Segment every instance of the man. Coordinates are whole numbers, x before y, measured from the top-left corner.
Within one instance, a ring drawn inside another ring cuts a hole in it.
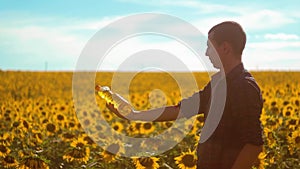
[[[198,157],[197,169],[249,169],[254,165],[258,155],[262,150],[263,141],[262,138],[262,130],[259,118],[262,110],[263,103],[260,90],[256,82],[249,72],[244,69],[242,61],[242,55],[246,42],[246,35],[242,28],[237,22],[227,21],[213,26],[208,33],[208,38],[206,54],[209,58],[215,68],[221,70],[213,76],[211,81],[203,89],[189,98],[183,99],[178,105],[165,107],[144,111],[137,113],[132,113],[125,118],[132,120],[157,121],[168,121],[175,120],[179,117],[190,117],[194,115],[185,110],[181,110],[182,107],[191,107],[191,105],[197,106],[198,113],[204,113],[205,121],[205,125],[209,122],[207,118],[210,113],[212,117],[221,110],[220,118],[215,128],[209,127],[213,131],[205,141],[199,143],[197,151]],[[223,96],[226,99],[222,110],[215,107],[220,107],[219,96]],[[121,117],[124,118],[112,105],[107,105],[107,107]],[[225,88],[226,92],[222,92],[221,88],[224,86],[222,82],[226,82]],[[201,103],[194,105],[196,96]]]

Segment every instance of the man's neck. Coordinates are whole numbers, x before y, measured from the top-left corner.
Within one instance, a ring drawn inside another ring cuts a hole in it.
[[[228,62],[228,63],[223,65],[223,68],[225,69],[221,70],[222,71],[226,74],[227,74],[234,68],[238,65],[242,63],[241,60],[234,60],[230,62]]]

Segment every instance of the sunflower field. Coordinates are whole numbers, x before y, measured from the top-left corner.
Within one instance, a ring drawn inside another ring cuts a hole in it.
[[[195,151],[204,122],[203,115],[198,115],[192,119],[183,119],[184,123],[169,135],[169,141],[178,143],[171,149],[161,154],[154,156],[147,155],[128,158],[121,155],[127,151],[131,151],[135,148],[123,144],[116,139],[106,140],[103,134],[112,131],[134,137],[150,137],[159,134],[172,126],[174,122],[131,122],[120,119],[107,109],[104,101],[94,93],[86,93],[78,91],[80,96],[80,100],[85,101],[85,95],[92,94],[99,109],[93,109],[89,102],[84,102],[84,108],[76,109],[72,92],[72,84],[73,72],[36,72],[0,71],[1,82],[0,87],[0,168],[39,169],[87,168],[94,169],[113,169],[117,168],[140,169],[167,169],[171,168],[190,169],[196,168],[197,155]],[[263,130],[264,143],[263,151],[258,157],[260,163],[258,169],[300,169],[300,81],[300,72],[251,72],[263,91],[264,106],[261,118]],[[98,72],[95,76],[94,85],[98,84],[107,86],[111,86],[113,82],[117,82],[118,93],[126,96],[136,110],[145,110],[166,105],[175,105],[183,98],[187,97],[203,87],[209,80],[208,73],[193,73],[198,88],[193,87],[189,83],[178,85],[177,81],[189,81],[186,73],[176,73],[176,80],[174,74],[162,73],[119,73],[114,81],[115,72]],[[147,139],[147,141],[140,143],[142,147],[150,147],[155,150],[159,150],[162,145],[156,140]],[[182,133],[181,128],[192,128],[183,139],[179,137]],[[104,126],[97,122],[97,118],[103,118],[110,126]],[[132,77],[129,85],[125,83],[128,77]],[[129,93],[123,93],[128,85]],[[98,139],[106,144],[98,145]],[[112,153],[107,150],[113,150],[117,153]],[[83,80],[82,87],[86,86]]]

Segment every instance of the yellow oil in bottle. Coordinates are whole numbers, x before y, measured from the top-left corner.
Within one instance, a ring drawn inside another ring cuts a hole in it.
[[[109,87],[105,86],[101,86],[97,85],[96,88],[96,90],[97,94],[109,104],[111,104],[115,107],[114,108],[118,110],[118,112],[124,116],[126,116],[135,111],[132,106],[128,103],[128,101],[118,94],[111,91]]]

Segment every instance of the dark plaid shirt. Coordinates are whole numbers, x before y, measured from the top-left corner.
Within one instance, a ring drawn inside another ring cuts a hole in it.
[[[235,161],[239,153],[245,144],[263,145],[261,124],[259,119],[261,114],[263,103],[261,92],[256,82],[249,72],[244,69],[243,64],[239,64],[230,72],[226,76],[226,78],[220,78],[221,74],[219,73],[213,76],[211,80],[204,89],[194,94],[191,98],[183,99],[178,106],[188,105],[184,107],[190,107],[195,97],[200,97],[199,113],[204,113],[205,120],[206,120],[209,113],[216,113],[221,110],[217,107],[222,107],[222,103],[223,101],[223,109],[222,109],[223,114],[212,135],[203,143],[199,143],[197,151],[198,157],[197,169],[230,169]],[[222,90],[224,80],[226,79],[226,89]],[[222,100],[220,96],[225,96],[225,101]],[[205,121],[205,125],[214,123],[215,122],[209,123]],[[190,116],[187,113],[186,116]]]

